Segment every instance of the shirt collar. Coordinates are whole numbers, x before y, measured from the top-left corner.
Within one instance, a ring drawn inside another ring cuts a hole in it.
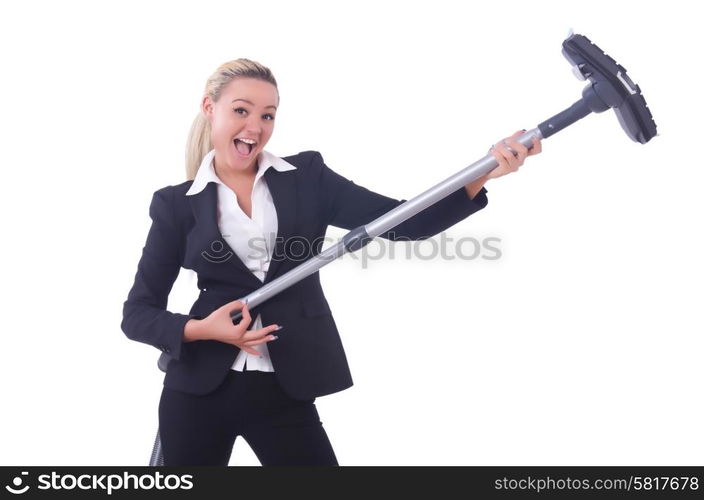
[[[201,163],[191,186],[185,195],[193,195],[198,193],[204,189],[209,182],[213,182],[224,185],[215,172],[213,165],[213,161],[215,154],[215,148],[206,154]],[[269,167],[271,167],[280,172],[297,169],[295,166],[280,158],[264,150],[258,156],[258,170],[255,177],[255,183],[260,178]]]

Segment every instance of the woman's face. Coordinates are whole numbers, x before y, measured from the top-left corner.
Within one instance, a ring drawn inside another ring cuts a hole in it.
[[[264,148],[273,132],[275,116],[278,104],[278,93],[276,87],[268,82],[250,78],[236,78],[227,85],[217,103],[213,103],[208,95],[203,98],[202,109],[211,124],[211,141],[215,150],[215,163],[218,171],[227,171],[231,173],[249,173],[256,171],[257,156]],[[247,142],[254,143],[250,146]]]

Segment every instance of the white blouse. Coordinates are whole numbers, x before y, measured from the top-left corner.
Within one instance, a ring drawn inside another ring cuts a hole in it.
[[[258,159],[258,167],[253,186],[251,198],[251,218],[246,215],[239,206],[236,194],[219,179],[213,166],[214,148],[204,157],[193,182],[186,195],[192,195],[202,191],[209,182],[217,182],[218,204],[217,211],[218,225],[223,238],[253,274],[263,282],[269,267],[278,229],[278,222],[275,206],[263,174],[270,166],[281,172],[297,168],[288,162],[265,151],[261,152]],[[253,370],[274,372],[266,343],[252,347],[261,353],[258,357],[241,349],[231,368],[238,371]],[[249,328],[253,330],[262,328],[260,313]],[[254,247],[258,250],[253,250],[249,243],[257,241]]]

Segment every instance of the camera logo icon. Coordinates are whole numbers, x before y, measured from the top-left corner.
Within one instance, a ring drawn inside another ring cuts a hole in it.
[[[213,254],[209,253],[206,249],[201,254],[204,259],[212,263],[219,264],[225,262],[231,258],[234,254],[234,253],[226,249],[224,245],[221,241],[215,240],[210,244],[210,250],[212,250]]]
[[[5,487],[10,493],[17,494],[22,494],[28,491],[30,485],[21,486],[23,482],[23,478],[21,476],[28,476],[28,471],[22,471],[20,476],[17,476],[12,480],[12,484],[14,487],[7,485]]]

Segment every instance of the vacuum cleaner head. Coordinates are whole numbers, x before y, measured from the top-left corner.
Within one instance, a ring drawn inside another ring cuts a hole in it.
[[[632,140],[645,144],[657,134],[656,125],[639,87],[628,77],[626,70],[583,35],[571,34],[563,43],[562,53],[574,67],[575,73],[582,80],[588,79],[591,83],[584,89],[583,97],[592,112],[600,112],[610,108],[614,110],[623,129]]]

